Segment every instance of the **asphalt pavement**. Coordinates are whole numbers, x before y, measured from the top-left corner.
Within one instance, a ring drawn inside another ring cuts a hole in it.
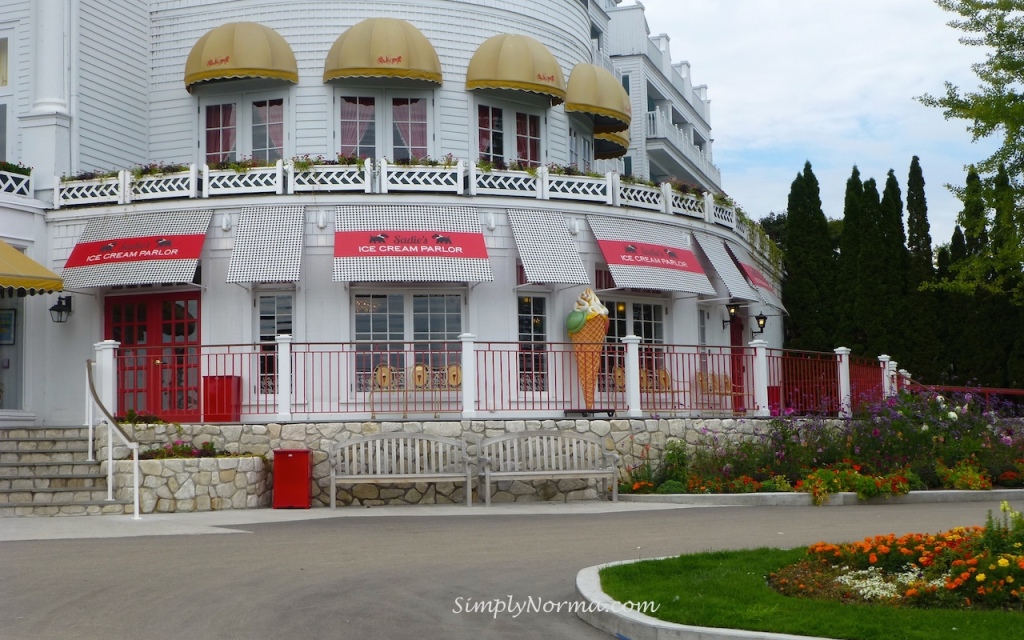
[[[7,640],[234,639],[245,640],[317,638],[334,639],[609,639],[557,605],[579,601],[573,583],[580,568],[608,562],[719,549],[804,546],[820,540],[843,542],[881,533],[936,532],[962,525],[984,524],[987,511],[999,512],[995,502],[855,506],[836,508],[779,506],[717,507],[591,502],[494,505],[490,508],[430,505],[393,507],[249,511],[131,516],[0,519],[0,638]],[[501,609],[524,607],[519,616]]]

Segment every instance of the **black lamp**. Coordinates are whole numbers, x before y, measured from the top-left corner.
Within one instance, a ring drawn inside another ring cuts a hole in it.
[[[727,304],[728,318],[723,320],[723,331],[725,326],[731,323],[736,316],[740,305],[733,303]]]
[[[755,316],[755,320],[758,330],[752,330],[752,334],[762,334],[765,328],[768,317],[762,313],[760,313]]]
[[[72,296],[59,296],[57,299],[57,303],[49,308],[52,321],[56,323],[62,323],[66,322],[72,312]]]

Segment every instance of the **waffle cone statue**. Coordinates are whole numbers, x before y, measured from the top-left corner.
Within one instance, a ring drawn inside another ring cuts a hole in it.
[[[601,365],[601,357],[609,323],[608,310],[600,301],[592,289],[587,288],[577,299],[574,310],[568,316],[566,325],[569,336],[573,344],[577,365],[580,385],[583,392],[586,409],[593,409],[597,381]]]

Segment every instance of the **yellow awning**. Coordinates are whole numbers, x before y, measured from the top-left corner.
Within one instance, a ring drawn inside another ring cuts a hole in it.
[[[629,95],[611,72],[602,67],[585,63],[578,63],[570,74],[567,88],[565,108],[565,112],[577,112],[589,114],[594,117],[594,133],[603,133],[627,130],[631,121],[631,105]]]
[[[186,61],[184,80],[187,89],[191,91],[193,84],[205,81],[241,78],[259,78],[280,79],[298,83],[297,63],[293,51],[283,37],[271,28],[252,22],[233,22],[216,27],[202,36],[193,47]]]
[[[0,239],[0,289],[5,289],[4,293],[9,296],[20,295],[31,295],[63,291],[63,283],[61,277]]]
[[[532,92],[550,96],[553,105],[564,102],[566,93],[562,70],[554,56],[542,43],[526,35],[501,34],[492,37],[481,44],[471,59],[467,70],[466,89],[505,89]]]
[[[336,79],[355,78],[398,78],[429,81],[438,84],[443,83],[439,57],[429,40],[412,24],[404,20],[393,18],[369,18],[352,26],[338,37],[326,56],[323,77],[324,82]]]
[[[626,154],[629,148],[630,142],[629,130],[621,132],[614,132],[598,133],[594,135],[594,155],[595,159],[610,159],[620,157]]]

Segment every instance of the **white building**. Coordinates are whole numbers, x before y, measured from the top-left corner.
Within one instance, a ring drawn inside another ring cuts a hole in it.
[[[132,410],[180,422],[358,419],[435,414],[494,417],[553,416],[584,407],[564,320],[584,288],[593,287],[610,310],[611,322],[597,386],[596,408],[638,412],[762,411],[746,363],[755,337],[782,346],[777,270],[733,208],[714,203],[721,176],[713,164],[708,89],[692,85],[688,63],[672,63],[667,36],[650,37],[642,7],[609,0],[407,0],[379,2],[348,0],[7,0],[0,21],[0,160],[31,168],[31,178],[0,171],[0,238],[64,279],[64,293],[31,296],[9,275],[0,302],[0,423],[79,424],[85,411],[85,364],[102,340],[116,340],[117,388],[104,392],[118,414]],[[620,338],[641,337],[639,371],[629,367]],[[184,166],[182,172],[142,175],[150,164]],[[73,313],[62,323],[51,322],[48,310],[59,303]],[[216,170],[248,158],[256,168]],[[672,188],[670,181],[707,192],[694,195]],[[753,320],[769,318],[761,334]],[[639,401],[628,392],[639,381]]]

